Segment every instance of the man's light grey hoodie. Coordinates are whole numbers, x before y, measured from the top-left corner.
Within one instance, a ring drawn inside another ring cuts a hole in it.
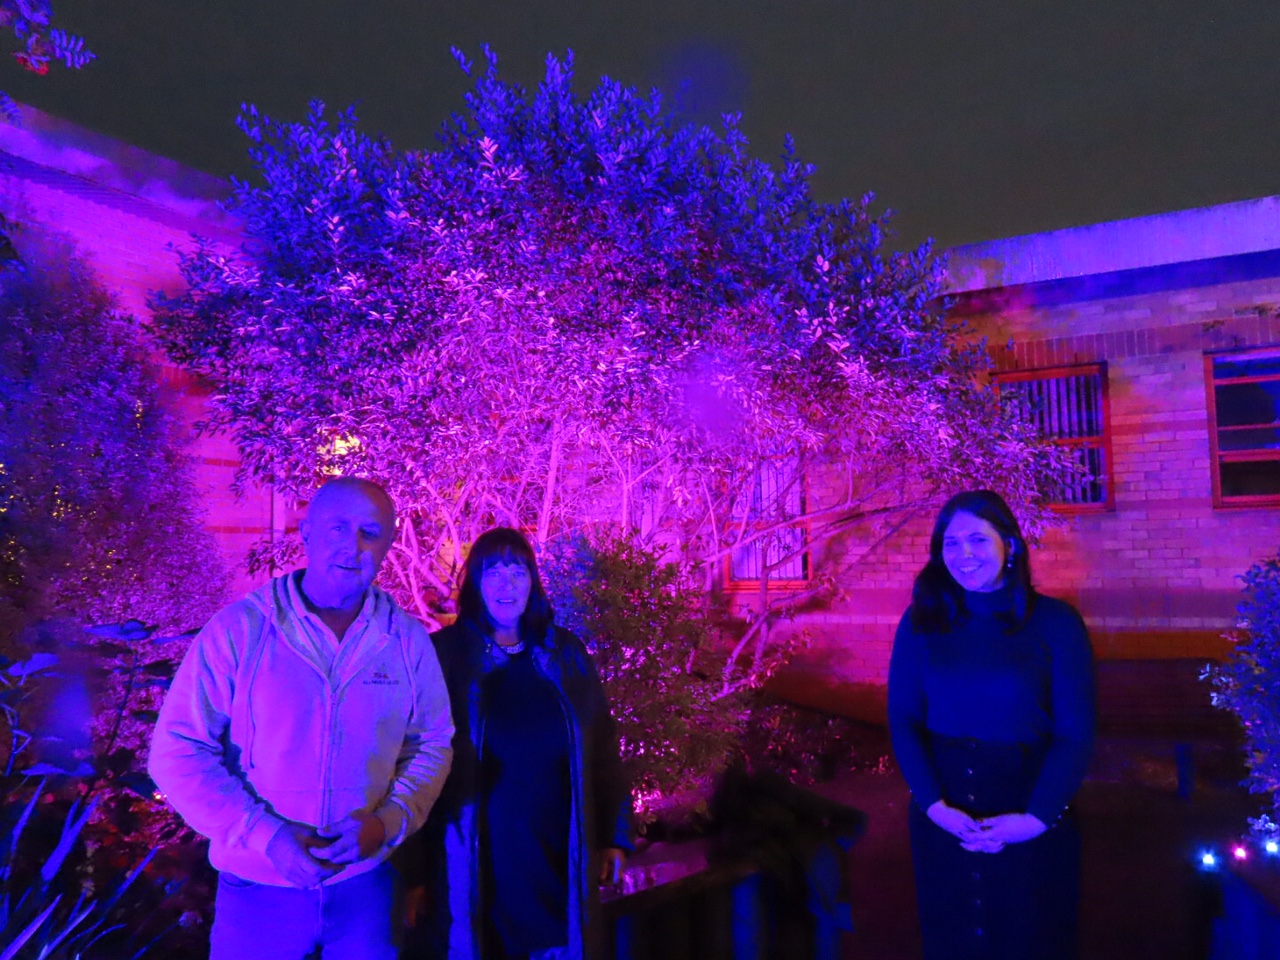
[[[370,587],[361,611],[340,644],[305,604],[299,587],[302,570],[274,580],[218,613],[194,639],[162,707],[152,743],[148,770],[162,792],[192,828],[209,838],[213,867],[253,882],[287,886],[265,853],[268,842],[287,820],[318,827],[359,811],[373,813],[383,820],[388,841],[377,855],[349,866],[326,883],[336,883],[374,868],[403,839],[422,825],[449,772],[453,729],[446,689],[427,630],[377,587]]]

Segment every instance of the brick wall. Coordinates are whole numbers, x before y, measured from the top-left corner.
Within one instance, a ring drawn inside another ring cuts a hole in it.
[[[1087,283],[1078,285],[1080,300],[1059,296],[1050,305],[1038,304],[1034,290],[1004,304],[998,312],[978,311],[970,318],[975,331],[987,335],[998,370],[1027,369],[1103,361],[1107,362],[1115,497],[1115,511],[1069,517],[1067,528],[1051,535],[1035,557],[1036,576],[1045,590],[1075,601],[1089,622],[1100,657],[1220,656],[1226,648],[1220,634],[1230,626],[1240,594],[1239,576],[1255,561],[1280,547],[1280,508],[1214,508],[1204,356],[1209,352],[1280,345],[1280,277],[1264,277],[1124,296],[1090,297]]]
[[[803,611],[777,629],[780,634],[802,632],[810,642],[769,685],[774,692],[793,700],[876,722],[884,720],[884,692],[894,631],[909,601],[912,582],[927,558],[933,516],[916,516],[885,540],[884,531],[870,525],[855,529],[816,552],[814,565],[837,576],[840,594],[828,602]]]
[[[1140,286],[1159,288],[1126,296],[1111,287],[1103,296],[1087,281],[1044,289],[1029,287],[962,299],[958,305],[976,335],[986,336],[997,372],[1105,362],[1108,371],[1114,510],[1063,516],[1064,527],[1050,532],[1032,555],[1033,572],[1039,589],[1075,603],[1086,617],[1099,658],[1216,658],[1227,650],[1221,633],[1230,627],[1240,595],[1239,576],[1256,560],[1280,548],[1280,508],[1213,508],[1204,359],[1206,352],[1280,345],[1280,277],[1270,276],[1188,286],[1174,276],[1162,284],[1147,276]],[[792,629],[807,629],[815,641],[774,688],[793,697],[875,719],[881,715],[893,629],[908,601],[911,582],[926,558],[930,518],[920,518],[876,556],[851,567],[846,595],[826,609],[800,615]]]

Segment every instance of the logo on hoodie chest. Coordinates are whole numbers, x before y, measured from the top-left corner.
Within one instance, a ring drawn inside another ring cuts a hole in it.
[[[363,685],[380,685],[391,686],[401,684],[401,679],[397,676],[393,675],[387,667],[381,665],[372,669],[369,674],[362,682]]]

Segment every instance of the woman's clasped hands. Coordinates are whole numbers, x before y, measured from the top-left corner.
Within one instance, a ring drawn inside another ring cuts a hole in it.
[[[975,818],[939,799],[925,811],[930,819],[941,828],[959,839],[963,848],[971,852],[998,853],[1009,843],[1020,843],[1034,838],[1045,832],[1047,827],[1039,818],[1027,813],[1012,813],[983,818]]]

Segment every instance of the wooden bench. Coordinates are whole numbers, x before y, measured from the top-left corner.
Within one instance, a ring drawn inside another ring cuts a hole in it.
[[[655,843],[629,857],[619,884],[600,889],[613,960],[647,960],[661,956],[670,960],[692,960],[696,957],[722,957],[737,960],[755,960],[757,945],[754,933],[762,907],[758,892],[759,873],[751,863],[711,864],[708,839],[699,838],[676,843]]]
[[[1100,742],[1108,740],[1172,746],[1177,774],[1178,794],[1184,798],[1189,797],[1194,781],[1194,748],[1209,746],[1234,749],[1241,743],[1241,728],[1233,714],[1213,706],[1210,696],[1212,686],[1199,678],[1207,662],[1201,659],[1118,659],[1097,661],[1098,735]]]

